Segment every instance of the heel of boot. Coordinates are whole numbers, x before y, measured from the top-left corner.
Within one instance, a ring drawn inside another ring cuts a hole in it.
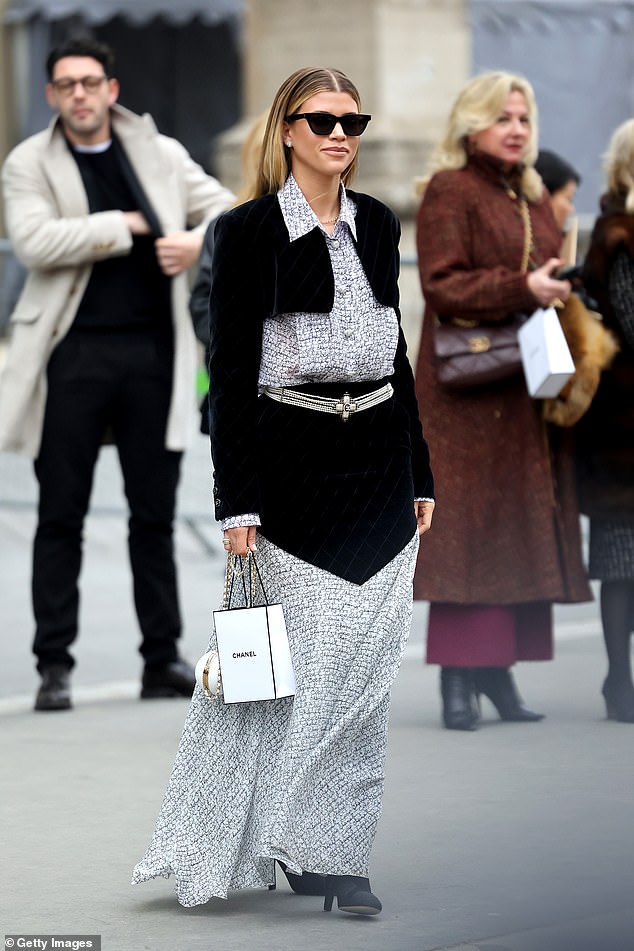
[[[325,893],[324,908],[324,912],[331,912],[332,909],[333,899],[335,895],[335,882],[331,876],[327,876],[325,886],[324,895]]]
[[[607,719],[614,720],[618,720],[618,713],[615,705],[612,701],[605,697],[606,713]]]
[[[371,892],[369,880],[361,877],[348,875],[329,875],[326,880],[325,887],[325,894],[324,911],[331,912],[333,899],[336,895],[338,908],[341,911],[364,916],[372,916],[378,914],[382,909],[382,905],[379,899]]]
[[[624,684],[615,686],[613,682],[606,680],[603,686],[602,691],[606,706],[607,718],[615,721],[629,723],[634,723],[634,689],[630,683],[625,682]]]

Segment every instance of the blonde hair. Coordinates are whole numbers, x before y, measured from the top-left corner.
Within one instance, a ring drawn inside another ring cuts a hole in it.
[[[242,181],[236,197],[235,205],[241,204],[255,197],[260,160],[265,130],[269,114],[267,109],[254,121],[245,138],[241,152],[241,163]]]
[[[529,120],[530,133],[523,161],[524,166],[521,182],[522,192],[532,201],[540,200],[543,192],[543,184],[534,167],[538,149],[538,116],[534,93],[531,85],[524,77],[502,71],[490,71],[476,76],[464,85],[452,107],[444,134],[432,156],[426,177],[420,180],[418,190],[422,192],[433,174],[439,170],[463,168],[467,163],[469,152],[469,136],[492,127],[502,113],[508,96],[513,92],[520,92],[525,99]]]
[[[354,84],[339,70],[321,67],[305,67],[295,71],[279,88],[269,112],[264,137],[253,197],[275,193],[283,186],[291,170],[291,150],[283,142],[283,128],[286,116],[301,111],[302,104],[313,96],[321,92],[344,92],[351,95],[360,111],[360,96]],[[358,167],[358,153],[342,174],[341,179],[345,186],[353,179]]]
[[[604,170],[606,177],[608,191],[611,195],[624,197],[626,213],[634,213],[634,119],[629,119],[620,125],[614,132],[611,138],[608,149],[604,157]]]

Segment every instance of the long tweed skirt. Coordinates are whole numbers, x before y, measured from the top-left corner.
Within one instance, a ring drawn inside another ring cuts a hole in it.
[[[367,875],[370,852],[381,810],[390,692],[410,630],[413,576],[418,548],[418,534],[383,568],[362,585],[353,584],[288,554],[258,534],[258,561],[269,599],[283,604],[297,681],[296,697],[273,701],[228,705],[209,700],[196,686],[164,799],[149,848],[134,870],[133,884],[174,873],[178,899],[183,906],[201,904],[213,897],[227,898],[228,889],[265,886],[274,881],[274,859],[280,859],[294,872]]]

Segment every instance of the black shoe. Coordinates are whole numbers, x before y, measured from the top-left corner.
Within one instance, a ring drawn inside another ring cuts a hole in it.
[[[180,659],[160,668],[154,669],[145,668],[142,679],[141,699],[151,699],[177,697],[191,697],[195,683],[195,672],[193,667],[184,660]]]
[[[299,875],[289,871],[283,862],[277,860],[279,865],[287,879],[291,888],[295,893],[304,895],[321,896],[325,896],[325,888],[326,876],[320,874],[304,871]]]
[[[444,726],[448,729],[470,731],[477,729],[479,715],[476,707],[473,672],[470,668],[450,667],[441,667],[441,693],[443,708],[442,713]]]
[[[534,712],[525,706],[519,694],[512,673],[506,668],[476,668],[475,673],[475,686],[478,697],[482,694],[488,697],[496,708],[499,715],[502,720],[514,722],[537,722],[543,719],[545,715]]]
[[[324,911],[331,912],[333,900],[336,896],[339,910],[355,914],[370,916],[378,914],[382,909],[382,905],[379,899],[371,892],[369,880],[361,877],[348,875],[327,875],[325,882],[325,894]]]
[[[613,720],[626,723],[634,723],[634,686],[630,683],[626,683],[616,686],[607,679],[603,684],[602,693],[606,704],[607,718]]]
[[[72,708],[70,685],[70,669],[63,666],[53,666],[43,670],[41,683],[35,699],[34,709],[40,711],[66,710]]]

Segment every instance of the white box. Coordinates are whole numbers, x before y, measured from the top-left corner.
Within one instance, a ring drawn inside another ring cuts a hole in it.
[[[537,398],[556,397],[576,370],[557,314],[554,308],[536,310],[521,328],[518,333],[519,346],[528,390],[531,396]]]

